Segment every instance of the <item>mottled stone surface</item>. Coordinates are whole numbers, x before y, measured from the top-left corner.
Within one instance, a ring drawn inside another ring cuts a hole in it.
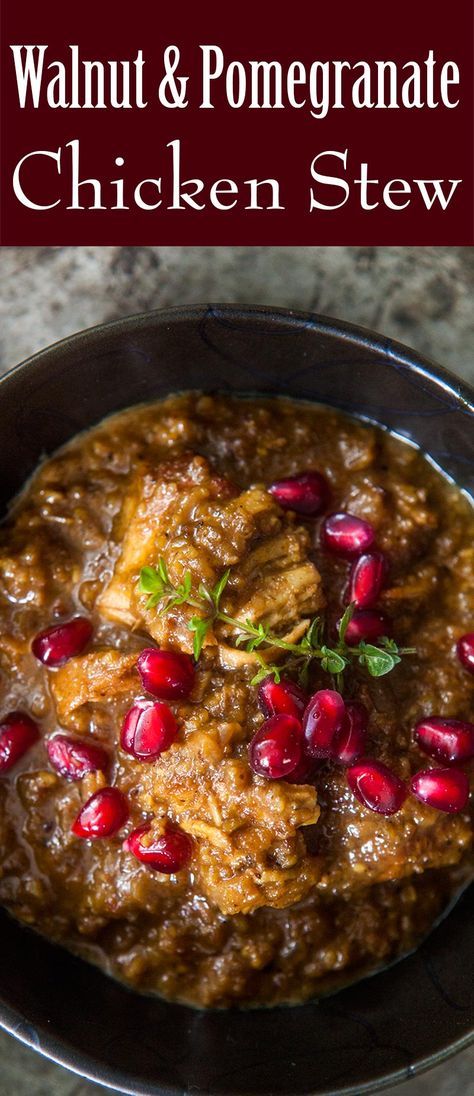
[[[0,251],[0,373],[38,349],[76,330],[134,312],[189,302],[225,301],[289,306],[310,309],[371,327],[409,344],[474,383],[474,248],[205,248],[82,247],[76,248],[6,248]],[[93,1096],[103,1091],[39,1057],[6,1035],[0,1033],[0,1096]],[[443,1065],[390,1091],[404,1096],[474,1096],[474,1047]]]
[[[316,311],[365,325],[408,343],[451,369],[474,380],[474,248],[348,248],[206,247],[184,248],[79,247],[75,248],[5,248],[0,253],[0,367],[8,368],[41,347],[82,328],[131,313],[180,303],[212,301],[283,305]]]

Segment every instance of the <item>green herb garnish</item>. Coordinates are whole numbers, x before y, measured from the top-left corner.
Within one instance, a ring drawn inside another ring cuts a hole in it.
[[[415,648],[399,648],[394,640],[384,636],[380,638],[378,645],[361,642],[354,646],[348,646],[345,641],[346,632],[355,610],[355,604],[348,605],[339,624],[337,642],[331,647],[324,642],[324,623],[321,617],[314,618],[298,643],[290,643],[273,633],[263,622],[256,625],[250,620],[237,620],[220,609],[221,599],[231,573],[227,569],[213,588],[208,588],[203,582],[199,584],[197,595],[192,593],[192,577],[190,571],[186,572],[181,583],[176,586],[170,581],[165,562],[161,558],[157,567],[143,567],[140,573],[139,592],[149,595],[146,604],[147,609],[157,607],[161,616],[182,604],[198,610],[187,625],[194,636],[193,645],[194,659],[199,659],[206,636],[218,621],[226,624],[237,630],[235,644],[254,654],[260,666],[251,683],[256,684],[271,673],[277,683],[285,670],[297,674],[303,686],[307,685],[311,663],[317,659],[322,669],[333,677],[337,689],[341,691],[345,669],[358,662],[374,677],[381,677],[392,671],[404,655],[416,653]],[[275,647],[287,653],[287,658],[279,665],[267,663],[260,652],[262,647]]]

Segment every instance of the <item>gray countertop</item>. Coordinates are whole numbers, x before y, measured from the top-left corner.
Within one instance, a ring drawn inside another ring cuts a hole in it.
[[[132,313],[175,304],[211,301],[279,305],[312,310],[368,326],[407,343],[455,371],[474,379],[474,248],[377,248],[193,247],[102,247],[58,248],[5,248],[0,253],[0,370],[10,367],[39,348],[84,327]]]
[[[40,348],[79,329],[135,312],[182,303],[213,301],[279,305],[316,311],[368,326],[409,344],[474,383],[474,248],[385,248],[174,247],[64,247],[60,248],[5,248],[0,251],[0,374]],[[0,1032],[0,1096],[92,1096],[104,1091],[38,1056]],[[434,1070],[389,1091],[403,1096],[474,1096],[474,1047]]]

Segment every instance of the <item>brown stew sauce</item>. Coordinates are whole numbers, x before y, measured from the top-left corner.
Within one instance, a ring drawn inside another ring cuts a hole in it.
[[[321,519],[282,510],[267,488],[275,481],[313,468],[325,476],[331,495],[326,511],[345,510],[370,522],[390,569],[376,606],[390,617],[396,642],[417,649],[385,677],[371,678],[362,666],[345,672],[345,689],[369,710],[367,752],[408,782],[413,773],[434,764],[414,743],[413,727],[425,716],[473,719],[474,678],[456,657],[456,643],[474,622],[474,513],[467,500],[410,445],[377,428],[322,407],[280,399],[236,399],[190,393],[123,412],[76,439],[37,469],[0,531],[0,721],[10,711],[26,711],[39,727],[40,738],[0,779],[0,901],[17,919],[96,963],[137,990],[204,1007],[295,1002],[354,979],[416,946],[471,871],[472,821],[468,810],[445,814],[408,795],[399,811],[388,817],[365,808],[350,791],[343,766],[320,762],[310,784],[264,779],[249,767],[248,743],[264,720],[252,678],[256,667],[224,627],[207,637],[189,696],[167,701],[179,728],[174,743],[154,761],[140,761],[120,748],[120,730],[127,710],[146,695],[135,664],[142,649],[155,646],[192,653],[192,635],[185,605],[161,617],[137,589],[139,570],[163,557],[176,584],[189,569],[194,584],[216,582],[226,568],[232,569],[225,600],[233,616],[270,621],[279,634],[297,633],[301,622],[322,611],[331,635],[343,609],[350,564],[320,547]],[[128,833],[146,822],[158,838],[171,824],[190,837],[191,859],[182,870],[167,875],[139,862],[123,844]],[[129,820],[111,837],[83,840],[70,831],[85,801],[105,785],[117,787],[128,800]],[[82,651],[54,669],[39,662],[30,647],[40,630],[79,615],[90,618],[93,636]],[[51,765],[44,743],[57,731],[106,750],[108,766],[69,781]],[[331,678],[315,664],[310,691],[331,687]]]

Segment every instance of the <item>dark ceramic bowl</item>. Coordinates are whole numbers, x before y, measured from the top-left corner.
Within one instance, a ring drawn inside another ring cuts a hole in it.
[[[251,1011],[200,1012],[131,993],[89,965],[22,928],[4,914],[0,917],[0,1023],[19,1039],[75,1071],[112,1088],[135,1094],[238,1096],[293,1096],[361,1094],[407,1078],[466,1046],[474,1036],[474,895],[471,887],[416,952],[385,971],[325,999],[299,1007]],[[324,402],[378,422],[419,444],[457,483],[474,493],[474,412],[471,393],[453,377],[388,339],[329,319],[268,309],[212,306],[178,309],[138,316],[83,332],[39,353],[3,379],[0,385],[1,491],[3,504],[15,494],[41,457],[111,412],[182,389],[279,393]]]

